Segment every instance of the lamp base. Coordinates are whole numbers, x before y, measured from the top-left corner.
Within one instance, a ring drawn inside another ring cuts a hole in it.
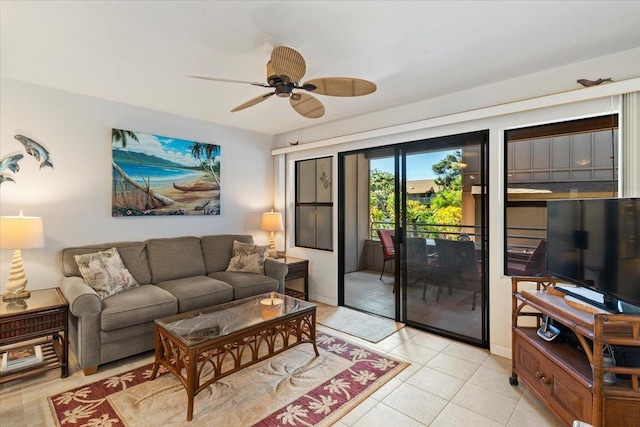
[[[24,290],[21,291],[16,293],[8,292],[2,295],[2,300],[5,301],[21,300],[28,299],[30,296],[30,291]]]

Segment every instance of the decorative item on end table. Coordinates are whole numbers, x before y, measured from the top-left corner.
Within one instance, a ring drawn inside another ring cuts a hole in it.
[[[4,372],[16,369],[20,369],[34,364],[41,363],[43,359],[42,349],[40,345],[30,345],[17,348],[10,349],[3,353],[0,371]]]
[[[273,258],[277,258],[278,257],[275,239],[275,232],[280,231],[284,229],[282,217],[280,213],[271,211],[262,215],[261,228],[262,230],[270,232],[269,245],[269,251],[268,255]]]
[[[23,267],[21,253],[20,249],[26,249],[44,247],[44,238],[42,218],[38,217],[25,217],[21,210],[19,216],[12,216],[0,217],[0,228],[2,232],[0,235],[0,249],[14,249],[13,259],[8,281],[6,287],[8,292],[3,295],[3,301],[29,298],[30,292],[26,290],[27,279]]]

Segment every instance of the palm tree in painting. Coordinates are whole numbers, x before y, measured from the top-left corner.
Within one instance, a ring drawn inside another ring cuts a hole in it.
[[[137,136],[134,132],[127,130],[116,129],[112,129],[112,143],[122,142],[122,148],[126,148],[128,138],[135,141],[140,142]]]
[[[203,169],[211,175],[218,185],[220,185],[219,170],[219,162],[216,162],[216,154],[219,154],[219,146],[212,144],[202,144],[197,142],[193,142],[189,149],[191,152],[193,158],[199,160]],[[201,160],[204,154],[206,160]]]
[[[204,149],[203,144],[196,142],[194,142],[189,148],[194,159],[200,159],[203,153]]]
[[[135,209],[146,210],[154,209],[158,207],[170,205],[175,203],[173,199],[155,193],[151,190],[149,178],[141,177],[145,183],[144,186],[136,182],[130,177],[126,173],[112,158],[113,178],[113,189],[112,214],[115,216],[120,216],[121,211],[130,212]],[[128,140],[139,142],[137,135],[133,131],[117,129],[112,129],[112,144],[121,143],[122,148],[126,148]],[[144,193],[144,197],[141,199],[135,196],[136,191]],[[133,188],[126,188],[128,186]]]

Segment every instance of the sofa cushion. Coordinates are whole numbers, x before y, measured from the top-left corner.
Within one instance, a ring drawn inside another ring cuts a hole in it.
[[[200,243],[200,239],[190,236],[185,237],[151,239],[147,241],[147,253],[152,279],[152,283],[156,284],[165,281],[195,276],[204,276],[206,272]]]
[[[138,287],[103,300],[103,305],[101,319],[101,330],[105,331],[118,329],[151,321],[160,318],[172,315],[177,313],[177,299],[168,292],[153,285],[143,285]]]
[[[233,287],[233,295],[234,299],[239,299],[263,293],[274,291],[278,291],[279,284],[278,280],[266,275],[259,275],[252,273],[228,272],[222,271],[224,272],[215,272],[210,274],[209,277],[223,281],[229,284]]]
[[[110,250],[81,255],[74,256],[82,276],[87,284],[96,291],[101,300],[121,292],[140,286],[124,265],[116,248],[111,248]]]
[[[226,270],[230,272],[242,272],[249,273],[264,274],[264,264],[267,256],[268,246],[263,246],[250,244],[234,241],[232,257]]]
[[[156,286],[172,294],[178,301],[178,311],[181,313],[206,307],[230,301],[233,299],[234,294],[232,286],[219,280],[205,276],[197,276],[188,278],[159,282]]]
[[[234,241],[251,244],[255,243],[251,235],[213,235],[211,236],[205,236],[201,237],[201,245],[205,263],[207,274],[218,271],[223,271],[227,268],[232,255]]]
[[[61,251],[63,275],[67,277],[73,276],[82,277],[74,257],[80,255],[108,250],[113,247],[117,248],[124,265],[139,284],[147,284],[151,283],[151,275],[148,264],[146,246],[144,242],[116,242],[112,243],[66,248]]]

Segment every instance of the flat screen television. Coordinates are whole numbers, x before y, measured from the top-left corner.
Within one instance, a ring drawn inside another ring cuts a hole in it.
[[[566,293],[611,312],[619,312],[640,313],[640,198],[617,198],[615,199],[574,199],[549,201],[547,207],[547,268],[549,275],[559,278],[578,286],[562,288]]]

